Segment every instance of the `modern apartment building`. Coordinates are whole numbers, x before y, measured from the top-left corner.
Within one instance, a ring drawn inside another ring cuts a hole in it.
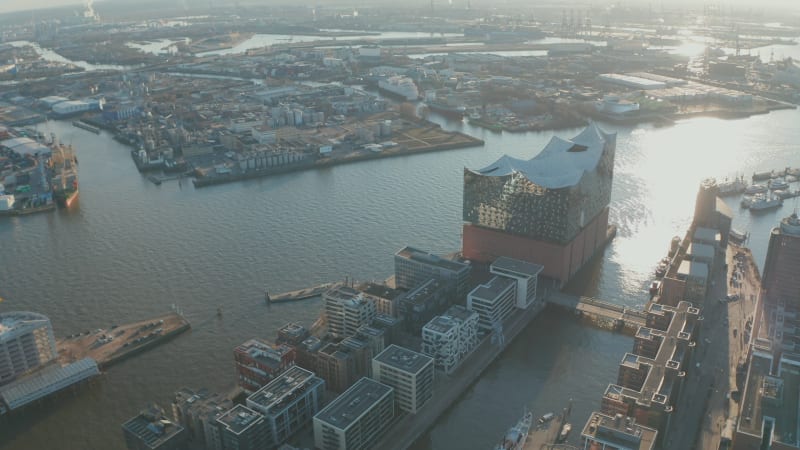
[[[0,386],[12,381],[20,375],[43,365],[57,357],[57,351],[55,341],[50,321],[46,316],[31,312],[9,312],[0,314]]]
[[[410,247],[406,247],[395,253],[395,283],[397,287],[408,290],[413,289],[432,278],[437,279],[448,285],[451,295],[455,296],[455,300],[463,299],[467,292],[467,283],[471,269],[468,263],[447,259]]]
[[[407,413],[414,414],[433,396],[434,370],[434,362],[433,358],[397,345],[391,345],[373,359],[372,366],[372,378],[395,389],[395,402],[399,409]]]
[[[366,297],[358,291],[348,286],[338,285],[322,294],[329,333],[335,337],[343,338],[355,334],[358,328],[371,323],[376,314],[376,306],[373,300]]]
[[[478,343],[478,326],[479,318],[478,314],[459,305],[453,305],[443,315],[435,317],[422,328],[422,353],[434,358],[435,367],[449,374],[456,369],[464,357],[470,354]]]
[[[287,368],[294,364],[295,352],[292,347],[285,345],[276,345],[257,339],[251,339],[235,348],[234,355],[239,384],[248,393],[254,392],[268,383]]]

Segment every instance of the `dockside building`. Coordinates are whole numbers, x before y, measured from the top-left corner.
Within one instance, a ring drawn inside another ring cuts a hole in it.
[[[506,155],[490,165],[478,170],[464,169],[463,221],[463,256],[471,261],[492,262],[501,255],[545,266],[542,275],[564,284],[604,245],[609,236],[608,219],[616,141],[616,134],[606,133],[594,124],[590,125],[571,140],[554,137],[537,156],[528,160],[517,159]]]
[[[50,320],[46,316],[31,312],[9,312],[0,314],[0,386],[9,383],[22,374],[28,372],[53,360],[57,355],[55,340]]]
[[[433,358],[406,348],[395,345],[391,345],[373,359],[372,366],[373,379],[393,388],[395,392],[395,400],[398,408],[406,413],[415,414],[433,395],[434,373],[434,362]]]

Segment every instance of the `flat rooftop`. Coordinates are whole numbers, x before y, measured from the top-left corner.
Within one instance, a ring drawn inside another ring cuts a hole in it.
[[[235,351],[239,353],[246,354],[255,360],[270,367],[281,364],[282,357],[291,351],[291,348],[285,345],[275,345],[256,339],[251,339],[236,347]]]
[[[135,435],[149,448],[158,448],[183,430],[183,427],[168,420],[163,419],[163,417],[148,417],[144,414],[140,414],[122,424],[122,428]]]
[[[582,436],[589,439],[609,445],[618,446],[622,446],[639,450],[652,450],[655,446],[657,431],[651,428],[636,423],[634,419],[629,417],[625,417],[615,418],[599,412],[593,412],[582,430]]]
[[[227,428],[226,429],[235,434],[238,435],[245,431],[259,421],[259,419],[263,420],[263,416],[257,412],[243,405],[237,405],[216,419],[217,421]]]
[[[383,284],[368,282],[362,284],[358,286],[358,290],[368,295],[369,295],[385,299],[392,300],[402,294],[404,292],[399,290],[391,288]]]
[[[486,300],[493,300],[514,286],[515,282],[513,279],[501,276],[495,276],[486,283],[476,286],[469,294],[470,296]]]
[[[678,269],[678,275],[687,276],[694,278],[708,278],[708,274],[709,272],[707,263],[697,261],[683,260],[680,265]]]
[[[12,410],[20,407],[84,380],[100,374],[96,361],[90,358],[85,358],[62,367],[52,366],[43,369],[28,377],[24,377],[1,388],[0,389],[0,397],[8,406]]]
[[[463,270],[468,270],[469,264],[447,259],[407,246],[397,252],[394,256],[417,262],[436,266],[443,269],[455,272],[459,272]]]
[[[444,315],[449,316],[464,323],[473,316],[477,316],[477,313],[469,310],[465,307],[461,305],[452,305],[445,311]]]
[[[428,365],[433,364],[433,358],[406,348],[392,344],[374,358],[374,360],[392,367],[396,368],[405,372],[415,374],[419,372]]]
[[[443,334],[454,328],[458,327],[460,322],[456,319],[450,316],[446,315],[438,316],[431,319],[428,323],[424,325],[423,329],[427,329],[433,331],[437,333]]]
[[[285,404],[294,399],[296,395],[315,385],[323,383],[322,379],[315,376],[313,372],[309,371],[298,366],[292,366],[288,370],[254,393],[247,398],[247,404],[255,409],[254,403],[264,414],[269,414],[272,408],[282,409]]]
[[[523,276],[536,277],[544,268],[544,266],[507,257],[498,257],[491,265],[491,270],[499,270],[510,273],[517,276]]]
[[[777,441],[794,445],[800,423],[798,421],[798,404],[800,397],[800,376],[793,370],[781,370],[779,377],[770,374],[771,360],[766,358],[754,355],[751,359],[738,427],[737,431],[761,437],[763,428],[767,422],[773,422],[773,442]]]
[[[694,232],[693,241],[716,242],[720,240],[719,231],[714,229],[707,228],[701,227],[697,227]]]
[[[336,398],[315,416],[315,418],[341,430],[345,430],[369,410],[387,396],[392,394],[393,388],[385,385],[369,378],[363,377],[347,390]]]
[[[30,312],[19,311],[15,312],[9,312],[0,314],[0,342],[4,341],[4,335],[9,336],[14,332],[23,332],[26,330],[31,330],[49,324],[49,320],[46,316],[36,313]]]
[[[706,244],[694,242],[689,244],[687,251],[687,256],[697,257],[711,259],[714,257],[715,253],[713,246]]]

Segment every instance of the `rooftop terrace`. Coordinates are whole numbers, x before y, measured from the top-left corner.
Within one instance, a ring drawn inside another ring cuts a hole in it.
[[[324,381],[316,376],[311,372],[298,366],[293,366],[274,380],[269,383],[251,395],[247,399],[247,403],[252,407],[260,409],[264,413],[269,414],[273,408],[281,409],[299,394],[317,384],[324,383]]]
[[[238,435],[257,423],[260,419],[263,420],[263,416],[257,412],[243,405],[236,405],[236,406],[224,414],[217,418],[217,421],[223,425],[228,431]]]

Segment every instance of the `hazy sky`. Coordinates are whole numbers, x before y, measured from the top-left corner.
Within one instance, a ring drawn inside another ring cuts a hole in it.
[[[37,9],[40,8],[78,4],[85,4],[85,1],[79,0],[0,0],[0,12],[7,12],[19,10]]]

